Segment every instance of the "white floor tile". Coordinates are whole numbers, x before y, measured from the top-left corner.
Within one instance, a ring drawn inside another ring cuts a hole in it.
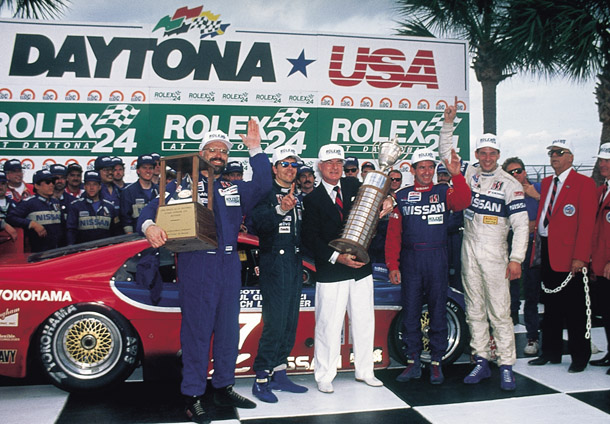
[[[54,423],[62,410],[68,397],[68,393],[50,385],[48,386],[20,386],[0,387],[0,411],[2,411],[0,421],[4,424],[21,424],[25,423],[50,424]]]

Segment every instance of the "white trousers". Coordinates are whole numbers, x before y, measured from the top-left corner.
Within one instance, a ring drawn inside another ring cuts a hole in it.
[[[315,308],[316,323],[315,328],[314,374],[317,383],[331,383],[336,375],[340,357],[341,339],[341,330],[343,325],[346,309],[350,320],[350,332],[353,343],[355,374],[356,379],[365,379],[373,376],[373,356],[375,320],[374,313],[373,279],[371,275],[357,281],[353,279],[329,283],[316,283]]]

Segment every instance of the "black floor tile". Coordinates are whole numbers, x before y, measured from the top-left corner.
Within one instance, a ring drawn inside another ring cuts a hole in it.
[[[429,373],[427,369],[423,370],[421,379],[402,383],[396,382],[395,378],[402,372],[403,368],[376,371],[376,376],[391,390],[400,398],[412,407],[421,406],[480,401],[555,393],[555,391],[526,377],[515,373],[517,388],[514,392],[507,392],[500,389],[500,377],[497,366],[492,366],[492,377],[474,385],[467,385],[463,383],[463,378],[473,369],[471,364],[455,364],[443,368],[445,382],[441,385],[431,385],[429,381]]]
[[[578,393],[570,393],[569,395],[581,401],[599,409],[609,414],[610,414],[610,389],[605,391],[584,392]]]
[[[429,424],[431,423],[413,409],[409,408],[407,409],[398,409],[390,410],[326,415],[293,417],[270,419],[258,419],[243,421],[241,422],[245,424],[357,424],[386,423],[390,424],[397,423],[420,424]]]
[[[112,389],[99,392],[75,393],[70,395],[63,410],[55,424],[62,424],[85,423],[89,424],[100,423],[118,423],[122,422],[137,423],[188,422],[184,409],[184,400],[176,383],[124,383]],[[214,420],[238,419],[233,407],[214,407],[211,397],[212,391],[207,389],[204,399],[204,406]]]

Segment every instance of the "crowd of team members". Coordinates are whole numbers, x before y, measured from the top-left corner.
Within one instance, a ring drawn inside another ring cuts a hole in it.
[[[421,345],[420,310],[425,301],[430,312],[431,382],[440,385],[444,379],[441,364],[447,343],[445,304],[448,284],[464,290],[475,366],[463,383],[475,384],[492,375],[488,363],[494,353],[501,370],[501,389],[516,390],[512,366],[516,360],[509,282],[518,283],[523,272],[526,298],[527,354],[538,354],[538,300],[541,274],[546,287],[556,288],[571,272],[576,276],[565,291],[544,296],[546,318],[542,326],[542,354],[529,365],[561,362],[561,329],[566,319],[572,363],[569,372],[581,372],[592,354],[585,338],[583,271],[593,254],[593,270],[603,287],[601,296],[606,300],[610,276],[610,254],[604,240],[610,229],[610,210],[607,187],[610,176],[610,144],[603,145],[598,156],[605,183],[596,194],[593,181],[572,169],[574,146],[566,140],[556,140],[546,147],[556,176],[535,185],[529,183],[523,162],[512,157],[499,167],[500,147],[496,137],[488,134],[477,140],[475,155],[479,162],[472,167],[462,163],[451,145],[452,123],[458,109],[449,106],[441,132],[440,153],[445,165],[435,159],[435,152],[420,148],[412,157],[413,184],[401,189],[403,176],[399,170],[390,171],[391,193],[396,206],[392,214],[382,217],[369,253],[373,262],[387,263],[392,284],[402,284],[405,336],[409,362],[397,380],[402,382],[421,377]],[[262,402],[278,402],[272,390],[306,392],[286,378],[286,358],[292,347],[296,327],[301,279],[300,269],[302,248],[315,258],[319,281],[316,292],[316,381],[321,392],[333,393],[338,338],[345,310],[357,309],[367,322],[356,328],[355,316],[351,316],[354,342],[364,346],[356,360],[356,379],[374,387],[383,385],[373,374],[370,353],[374,323],[370,264],[359,263],[352,255],[332,251],[327,243],[338,236],[360,185],[375,164],[345,156],[341,146],[330,144],[320,148],[318,166],[322,181],[315,186],[315,173],[290,147],[278,148],[272,156],[272,187],[257,129],[253,122],[247,137],[242,136],[250,151],[254,180],[244,184],[242,163],[227,160],[232,144],[223,132],[207,134],[200,148],[202,155],[223,171],[216,188],[225,202],[215,206],[221,234],[218,252],[193,252],[208,272],[195,273],[182,266],[182,282],[193,280],[194,287],[202,283],[222,287],[227,275],[210,276],[209,270],[238,268],[225,265],[235,251],[236,229],[260,234],[263,302],[263,319],[265,326],[254,368],[257,376],[251,392]],[[145,235],[153,247],[163,246],[167,236],[153,222],[160,175],[160,156],[154,153],[137,157],[137,182],[124,184],[124,164],[120,158],[97,157],[92,171],[84,172],[80,164],[56,165],[35,172],[32,185],[24,183],[21,165],[18,159],[7,160],[0,174],[0,225],[14,239],[18,238],[17,228],[24,229],[32,252],[138,231]],[[187,398],[187,415],[197,423],[209,420],[201,403],[207,361],[190,364],[189,351],[209,351],[209,344],[190,347],[196,336],[182,339],[185,364],[182,391]],[[215,403],[250,408],[256,405],[232,390],[234,360],[229,360],[224,368],[216,361]],[[236,296],[212,300],[228,311],[227,324],[237,320]],[[183,327],[206,321],[216,333],[219,317],[183,317]],[[536,255],[542,266],[529,264],[536,237],[543,250]],[[192,296],[194,314],[200,314],[200,301],[207,293]],[[221,350],[230,352],[229,359],[237,354],[233,338]],[[247,187],[269,194],[256,199]],[[610,365],[609,355],[593,364]],[[497,344],[496,353],[490,348],[490,334]],[[242,199],[228,194],[242,190]],[[167,191],[181,189],[177,181]],[[462,224],[465,228],[463,244],[460,248]],[[207,172],[200,184],[207,185]],[[235,215],[231,206],[241,206]],[[603,315],[608,333],[608,316]]]

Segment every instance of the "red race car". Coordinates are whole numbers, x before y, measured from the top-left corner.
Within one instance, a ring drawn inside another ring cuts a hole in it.
[[[57,386],[68,391],[99,388],[123,381],[141,364],[145,379],[180,376],[180,314],[174,256],[167,249],[159,249],[160,268],[156,278],[142,278],[147,270],[138,266],[140,259],[154,252],[145,239],[135,235],[126,235],[58,249],[27,256],[2,255],[0,269],[0,375],[21,378],[27,375],[29,368],[40,370]],[[236,376],[253,376],[252,367],[262,329],[261,296],[258,286],[258,238],[240,233],[238,249],[242,265],[242,276],[239,353],[236,365]],[[401,363],[407,362],[401,335],[400,287],[389,283],[385,266],[377,263],[374,267],[375,289],[375,367],[389,367],[392,358]],[[295,344],[289,362],[289,373],[312,372],[314,337],[315,268],[311,261],[305,260],[300,315]],[[449,326],[448,345],[444,363],[451,363],[461,355],[468,339],[462,294],[449,288],[447,316]],[[343,333],[341,352],[341,369],[353,369],[352,347],[350,342],[349,323],[346,317]],[[425,306],[421,316],[426,349],[427,312]],[[424,352],[422,359],[429,362],[429,352]]]

